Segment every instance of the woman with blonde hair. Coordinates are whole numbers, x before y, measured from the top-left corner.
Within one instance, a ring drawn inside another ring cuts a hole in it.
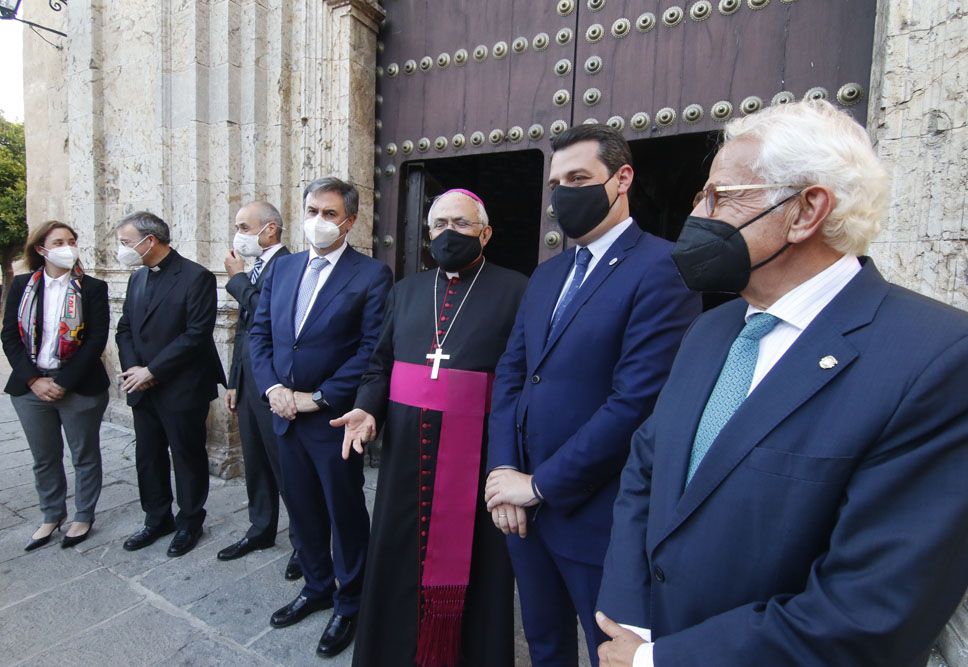
[[[110,328],[107,283],[84,274],[78,259],[77,234],[69,225],[51,220],[34,229],[28,237],[24,253],[29,272],[15,277],[9,288],[0,339],[13,371],[4,390],[10,394],[34,459],[33,469],[44,523],[33,533],[25,549],[29,551],[45,545],[67,516],[67,485],[63,463],[62,428],[71,452],[75,473],[75,516],[62,542],[63,549],[80,543],[89,536],[102,483],[99,429],[108,401],[109,380],[101,359]]]

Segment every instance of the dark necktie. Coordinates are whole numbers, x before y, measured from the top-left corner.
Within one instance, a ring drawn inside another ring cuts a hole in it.
[[[255,260],[254,266],[250,272],[250,284],[255,285],[262,271],[264,264],[264,260],[260,257]]]
[[[555,329],[565,311],[576,295],[585,277],[592,255],[589,249],[584,247],[578,250],[576,257],[575,270],[572,279],[552,316],[551,325],[549,332],[549,336]]]

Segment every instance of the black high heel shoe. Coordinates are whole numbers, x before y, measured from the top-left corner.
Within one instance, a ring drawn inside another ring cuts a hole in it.
[[[24,548],[25,551],[31,551],[46,545],[50,540],[54,532],[60,530],[63,519],[61,519],[56,525],[54,529],[47,535],[43,537],[35,539],[32,538]]]
[[[83,534],[75,536],[71,536],[65,535],[61,543],[61,548],[64,549],[69,548],[81,543],[87,539],[91,533],[95,519],[93,517],[89,523],[89,529]]]

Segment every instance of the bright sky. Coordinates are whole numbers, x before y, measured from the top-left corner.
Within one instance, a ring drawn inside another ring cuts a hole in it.
[[[23,121],[23,25],[13,20],[1,20],[0,25],[0,110],[7,119],[19,122]]]

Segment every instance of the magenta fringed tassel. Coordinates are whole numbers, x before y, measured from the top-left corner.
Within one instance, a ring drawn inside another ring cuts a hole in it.
[[[435,586],[422,588],[423,611],[418,630],[416,657],[415,662],[418,667],[457,667],[460,658],[462,617],[466,595],[467,586]]]

